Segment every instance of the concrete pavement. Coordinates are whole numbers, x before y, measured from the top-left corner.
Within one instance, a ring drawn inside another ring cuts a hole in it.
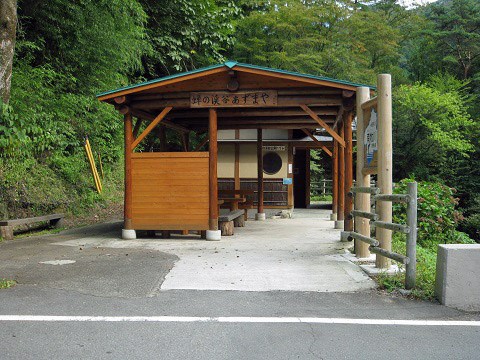
[[[292,219],[268,219],[264,222],[248,221],[244,228],[236,228],[234,236],[224,237],[218,242],[207,242],[195,236],[177,236],[173,239],[152,239],[148,238],[125,241],[118,238],[118,232],[109,237],[105,236],[100,237],[96,236],[58,242],[57,244],[75,247],[117,249],[143,249],[160,251],[178,259],[161,286],[161,290],[176,289],[262,291],[318,291],[322,292],[359,291],[374,288],[375,284],[361,269],[347,260],[341,255],[351,243],[339,243],[339,230],[334,230],[332,222],[328,220],[329,214],[327,210],[296,210]]]

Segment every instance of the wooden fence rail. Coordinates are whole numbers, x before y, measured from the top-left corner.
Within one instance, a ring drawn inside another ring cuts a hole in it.
[[[376,239],[354,232],[345,232],[341,235],[349,240],[355,239],[369,244],[369,250],[373,253],[383,256],[404,264],[406,266],[405,285],[405,289],[411,289],[415,287],[416,277],[416,252],[417,230],[417,182],[412,182],[407,184],[407,194],[400,194],[386,195],[378,194],[377,188],[352,188],[350,192],[353,196],[358,193],[364,193],[377,194],[372,198],[375,201],[403,202],[407,204],[407,225],[380,221],[377,214],[354,210],[351,213],[351,217],[359,217],[368,218],[376,228],[382,228],[407,234],[406,249],[406,256],[383,249],[379,246],[380,242]]]

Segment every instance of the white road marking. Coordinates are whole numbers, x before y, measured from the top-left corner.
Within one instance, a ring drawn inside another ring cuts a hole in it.
[[[390,325],[413,326],[459,326],[480,327],[480,321],[461,321],[439,320],[407,320],[385,319],[367,319],[345,318],[327,318],[305,317],[198,317],[176,316],[54,316],[32,315],[0,315],[0,322],[7,321],[57,322],[176,322],[180,323],[185,322],[229,323],[297,323],[320,324],[338,324],[361,325]]]
[[[57,265],[63,265],[72,264],[76,262],[75,260],[52,260],[50,261],[46,261],[40,262],[40,264]]]

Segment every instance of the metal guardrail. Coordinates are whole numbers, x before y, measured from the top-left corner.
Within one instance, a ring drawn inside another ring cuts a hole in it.
[[[403,202],[407,204],[407,224],[400,224],[378,221],[378,214],[354,210],[351,213],[350,217],[360,217],[369,219],[375,227],[382,228],[407,234],[406,249],[406,256],[380,248],[378,239],[371,238],[355,232],[346,232],[344,236],[347,236],[348,240],[354,239],[370,244],[369,250],[373,253],[386,257],[404,264],[406,266],[405,285],[405,289],[411,289],[415,287],[416,277],[416,252],[417,230],[417,182],[407,183],[407,194],[394,194],[390,195],[378,194],[378,188],[352,188],[350,194],[353,196],[358,193],[371,193],[375,202],[378,201]]]

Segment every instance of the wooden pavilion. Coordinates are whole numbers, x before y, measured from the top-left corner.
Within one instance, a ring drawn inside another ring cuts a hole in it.
[[[257,206],[259,215],[264,213],[263,130],[268,129],[283,129],[302,132],[313,140],[309,146],[323,149],[332,158],[333,199],[332,214],[340,222],[344,221],[345,230],[352,230],[352,222],[346,215],[351,211],[352,201],[346,194],[345,189],[350,189],[353,181],[352,124],[354,117],[356,88],[364,85],[338,80],[229,61],[217,65],[169,76],[139,84],[98,94],[99,100],[113,105],[124,117],[125,155],[125,188],[124,221],[125,237],[135,237],[135,230],[195,230],[216,232],[218,228],[218,186],[217,169],[218,149],[217,130],[257,129]],[[184,152],[138,152],[137,147],[147,135],[159,137],[164,151],[166,142],[165,127],[178,132],[183,140]],[[334,141],[322,142],[312,133],[317,129],[324,129]],[[189,136],[197,136],[203,139],[197,149],[189,149]],[[200,151],[208,144],[208,151]],[[241,185],[235,180],[235,189]],[[290,171],[287,177],[294,178]],[[287,190],[293,192],[292,185]]]

